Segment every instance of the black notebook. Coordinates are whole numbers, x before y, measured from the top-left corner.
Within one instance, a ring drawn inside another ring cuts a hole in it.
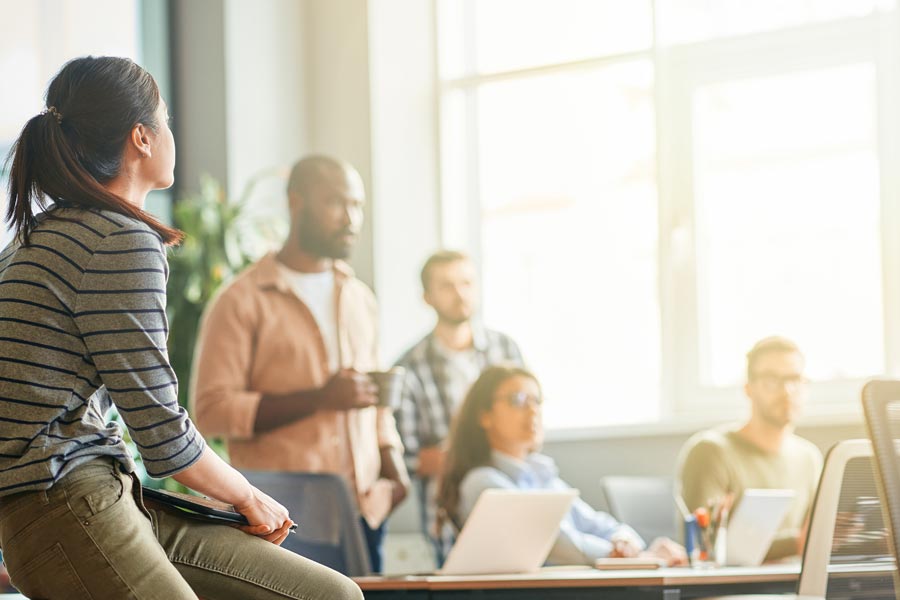
[[[190,495],[163,490],[141,487],[144,498],[191,513],[195,515],[215,521],[246,525],[250,524],[245,516],[235,511],[233,506],[228,504],[200,496]]]

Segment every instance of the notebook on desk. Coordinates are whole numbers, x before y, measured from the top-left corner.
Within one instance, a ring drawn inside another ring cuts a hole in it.
[[[542,566],[558,534],[560,524],[579,492],[573,489],[556,491],[533,491],[490,489],[481,494],[441,569],[438,575],[465,575],[523,573],[535,571]]]
[[[746,489],[727,526],[727,564],[735,566],[759,566],[763,561],[778,531],[779,527],[791,506],[795,493],[788,489]]]

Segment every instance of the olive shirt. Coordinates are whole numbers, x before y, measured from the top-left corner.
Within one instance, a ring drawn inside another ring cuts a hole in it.
[[[733,491],[737,507],[745,488],[792,489],[795,494],[793,502],[765,558],[771,560],[796,555],[798,551],[797,542],[813,501],[822,467],[822,456],[817,447],[810,442],[791,433],[787,436],[779,452],[770,454],[737,434],[737,427],[732,426],[698,433],[688,440],[680,453],[678,470],[682,497],[691,511]]]

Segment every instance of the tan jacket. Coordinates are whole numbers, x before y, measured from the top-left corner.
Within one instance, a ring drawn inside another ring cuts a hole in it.
[[[272,253],[247,269],[217,295],[204,313],[195,354],[191,395],[191,414],[200,431],[206,436],[226,439],[232,464],[239,469],[326,472],[344,475],[358,499],[361,513],[373,527],[384,519],[385,499],[371,496],[389,494],[387,487],[373,487],[381,470],[380,449],[388,446],[403,450],[392,413],[386,409],[369,408],[346,411],[323,410],[265,433],[255,435],[253,428],[262,394],[281,394],[322,387],[330,377],[326,347],[317,324],[307,306],[293,293]],[[336,302],[341,368],[353,368],[361,372],[377,370],[377,321],[374,295],[343,262],[335,261]]]

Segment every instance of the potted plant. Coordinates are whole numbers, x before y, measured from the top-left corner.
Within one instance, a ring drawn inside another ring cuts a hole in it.
[[[250,214],[249,201],[257,183],[264,178],[277,174],[281,171],[265,171],[251,179],[237,200],[228,200],[221,184],[209,175],[202,176],[198,192],[184,197],[175,204],[173,212],[173,225],[185,233],[184,242],[170,251],[169,261],[170,271],[167,289],[169,332],[168,347],[170,360],[179,381],[179,403],[187,408],[191,367],[201,315],[205,307],[220,286],[270,249],[286,231],[286,224],[276,219],[265,220]]]

